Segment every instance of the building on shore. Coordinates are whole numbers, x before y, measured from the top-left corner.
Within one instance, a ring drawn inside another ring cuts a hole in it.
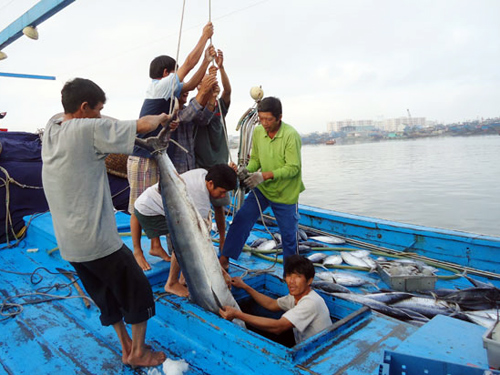
[[[332,121],[327,124],[327,132],[356,132],[361,133],[366,132],[370,132],[376,129],[382,130],[388,132],[394,132],[403,131],[407,126],[411,127],[424,128],[430,126],[425,117],[417,117],[413,118],[407,117],[397,117],[399,118],[394,118],[379,120],[355,120],[349,119],[338,121]]]

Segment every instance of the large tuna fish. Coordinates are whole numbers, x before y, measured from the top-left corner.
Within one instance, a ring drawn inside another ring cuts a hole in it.
[[[168,131],[164,128],[157,137],[151,137],[145,140],[136,139],[136,144],[150,151],[157,162],[160,173],[160,183],[167,225],[180,267],[186,280],[191,300],[198,305],[217,314],[221,306],[228,305],[239,309],[238,303],[234,299],[224,279],[219,261],[214,249],[207,227],[187,193],[186,186],[166,153],[166,146],[168,142]]]

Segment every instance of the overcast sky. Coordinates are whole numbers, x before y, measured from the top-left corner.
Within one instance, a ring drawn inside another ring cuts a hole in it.
[[[234,135],[238,119],[253,102],[249,95],[251,86],[262,85],[265,94],[279,97],[283,101],[284,120],[302,133],[325,132],[327,122],[348,119],[380,119],[406,116],[409,108],[412,116],[446,123],[500,116],[500,0],[351,0],[347,1],[329,0],[292,1],[288,0],[211,0],[214,28],[213,44],[224,51],[226,68],[233,87],[232,102],[227,119],[228,132]],[[0,72],[57,76],[56,82],[0,77],[0,110],[9,112],[0,125],[12,131],[34,131],[45,126],[49,117],[61,110],[60,91],[65,81],[74,77],[91,78],[105,90],[108,100],[103,113],[121,119],[137,118],[148,82],[148,66],[153,57],[163,54],[176,56],[183,1],[131,0],[77,0],[38,27],[40,36],[38,42],[22,37],[2,51],[10,57],[0,62]],[[187,0],[179,59],[182,63],[199,38],[203,25],[209,20],[209,1]],[[37,2],[30,0],[0,0],[0,30],[5,27]]]

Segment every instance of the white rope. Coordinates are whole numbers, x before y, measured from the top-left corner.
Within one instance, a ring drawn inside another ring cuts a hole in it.
[[[226,143],[226,145],[229,157],[229,161],[233,164],[233,161],[230,150],[229,143],[228,135],[226,126],[225,117],[223,116],[222,109],[220,104],[220,100],[221,99],[217,98],[217,102],[219,110],[221,116],[221,120],[223,127]],[[211,15],[211,11],[212,7],[211,6],[211,0],[209,0],[209,21],[210,23],[212,18]],[[215,59],[212,60],[212,65],[215,66]],[[210,37],[210,43],[212,46],[212,37]]]
[[[176,141],[173,139],[171,139],[168,141],[173,143],[186,153],[190,153],[189,152],[186,148],[181,145]]]
[[[180,51],[180,47],[182,32],[185,9],[185,6],[186,0],[183,0],[183,4],[181,16],[181,20],[179,32],[178,42],[176,56],[174,71],[174,77],[172,81],[172,85],[170,101],[170,105],[169,114],[171,114],[173,109],[174,102],[175,92],[174,88],[176,83],[177,71],[178,64]]]
[[[233,161],[231,153],[229,144],[229,140],[227,130],[225,119],[224,115],[223,117],[222,109],[220,104],[220,100],[221,99],[217,98],[217,102],[220,114],[223,129],[225,137],[226,145],[226,146],[228,153],[230,163],[233,163]]]
[[[209,0],[209,21],[210,23],[212,18],[211,15],[211,0]],[[212,40],[212,35],[210,38],[210,45],[213,45]],[[212,60],[212,66],[215,66],[215,60],[216,59]]]

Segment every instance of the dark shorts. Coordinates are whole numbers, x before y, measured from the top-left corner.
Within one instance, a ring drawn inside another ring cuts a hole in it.
[[[135,324],[143,322],[155,315],[155,305],[151,287],[149,281],[135,259],[132,252],[127,246],[123,245],[119,250],[103,258],[87,262],[70,262],[75,269],[81,281],[87,292],[102,312],[100,318],[102,325],[107,326],[115,324],[124,319],[126,323]]]
[[[169,233],[167,225],[165,216],[162,215],[150,216],[143,215],[134,208],[134,213],[146,235],[149,239],[154,238],[160,237],[162,235],[166,235]]]

